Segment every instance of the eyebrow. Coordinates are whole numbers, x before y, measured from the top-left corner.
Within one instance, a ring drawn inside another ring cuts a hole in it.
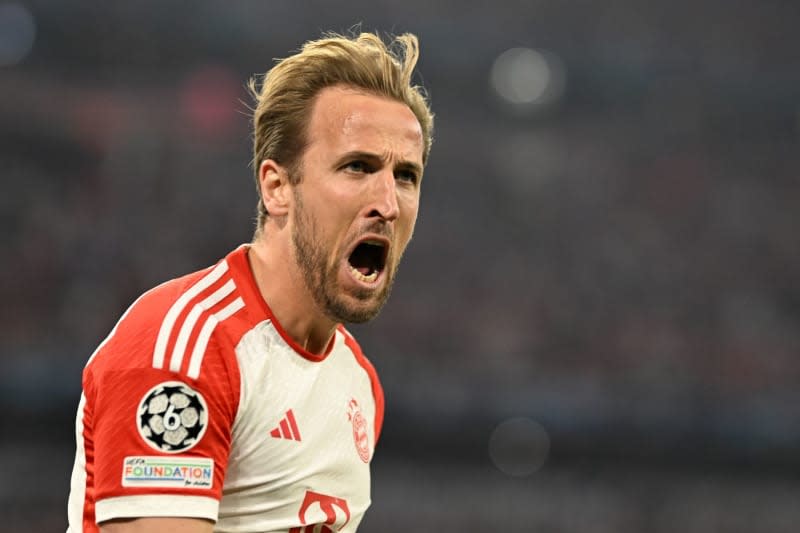
[[[342,165],[347,161],[357,159],[362,159],[373,162],[378,161],[383,163],[384,159],[380,156],[374,153],[359,151],[352,151],[344,154],[336,161],[335,165],[337,168]],[[409,170],[415,172],[420,176],[423,174],[423,167],[416,162],[405,160],[401,160],[395,165],[395,169]]]

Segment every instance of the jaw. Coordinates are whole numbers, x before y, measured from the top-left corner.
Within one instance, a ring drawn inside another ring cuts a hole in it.
[[[324,300],[324,309],[327,316],[337,322],[346,323],[362,323],[370,320],[378,314],[387,299],[390,288],[389,277],[384,273],[373,283],[365,283],[355,279],[351,274],[349,265],[342,267],[337,273],[336,282],[327,285]]]

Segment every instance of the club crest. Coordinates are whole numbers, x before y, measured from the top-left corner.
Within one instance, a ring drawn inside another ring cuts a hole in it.
[[[359,456],[363,462],[368,463],[370,458],[369,440],[367,422],[360,407],[355,399],[351,399],[348,405],[348,419],[352,424],[352,429],[355,446]]]

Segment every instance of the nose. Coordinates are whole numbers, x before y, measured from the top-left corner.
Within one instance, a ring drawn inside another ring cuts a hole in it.
[[[372,194],[373,207],[369,216],[377,216],[388,221],[392,221],[398,218],[400,211],[397,195],[396,183],[393,172],[389,168],[376,174]]]

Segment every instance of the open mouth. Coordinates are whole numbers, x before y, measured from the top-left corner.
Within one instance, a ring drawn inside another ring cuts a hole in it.
[[[385,268],[388,246],[386,242],[370,239],[360,243],[355,247],[348,260],[350,268],[354,278],[365,283],[371,283],[377,280],[380,274]]]

